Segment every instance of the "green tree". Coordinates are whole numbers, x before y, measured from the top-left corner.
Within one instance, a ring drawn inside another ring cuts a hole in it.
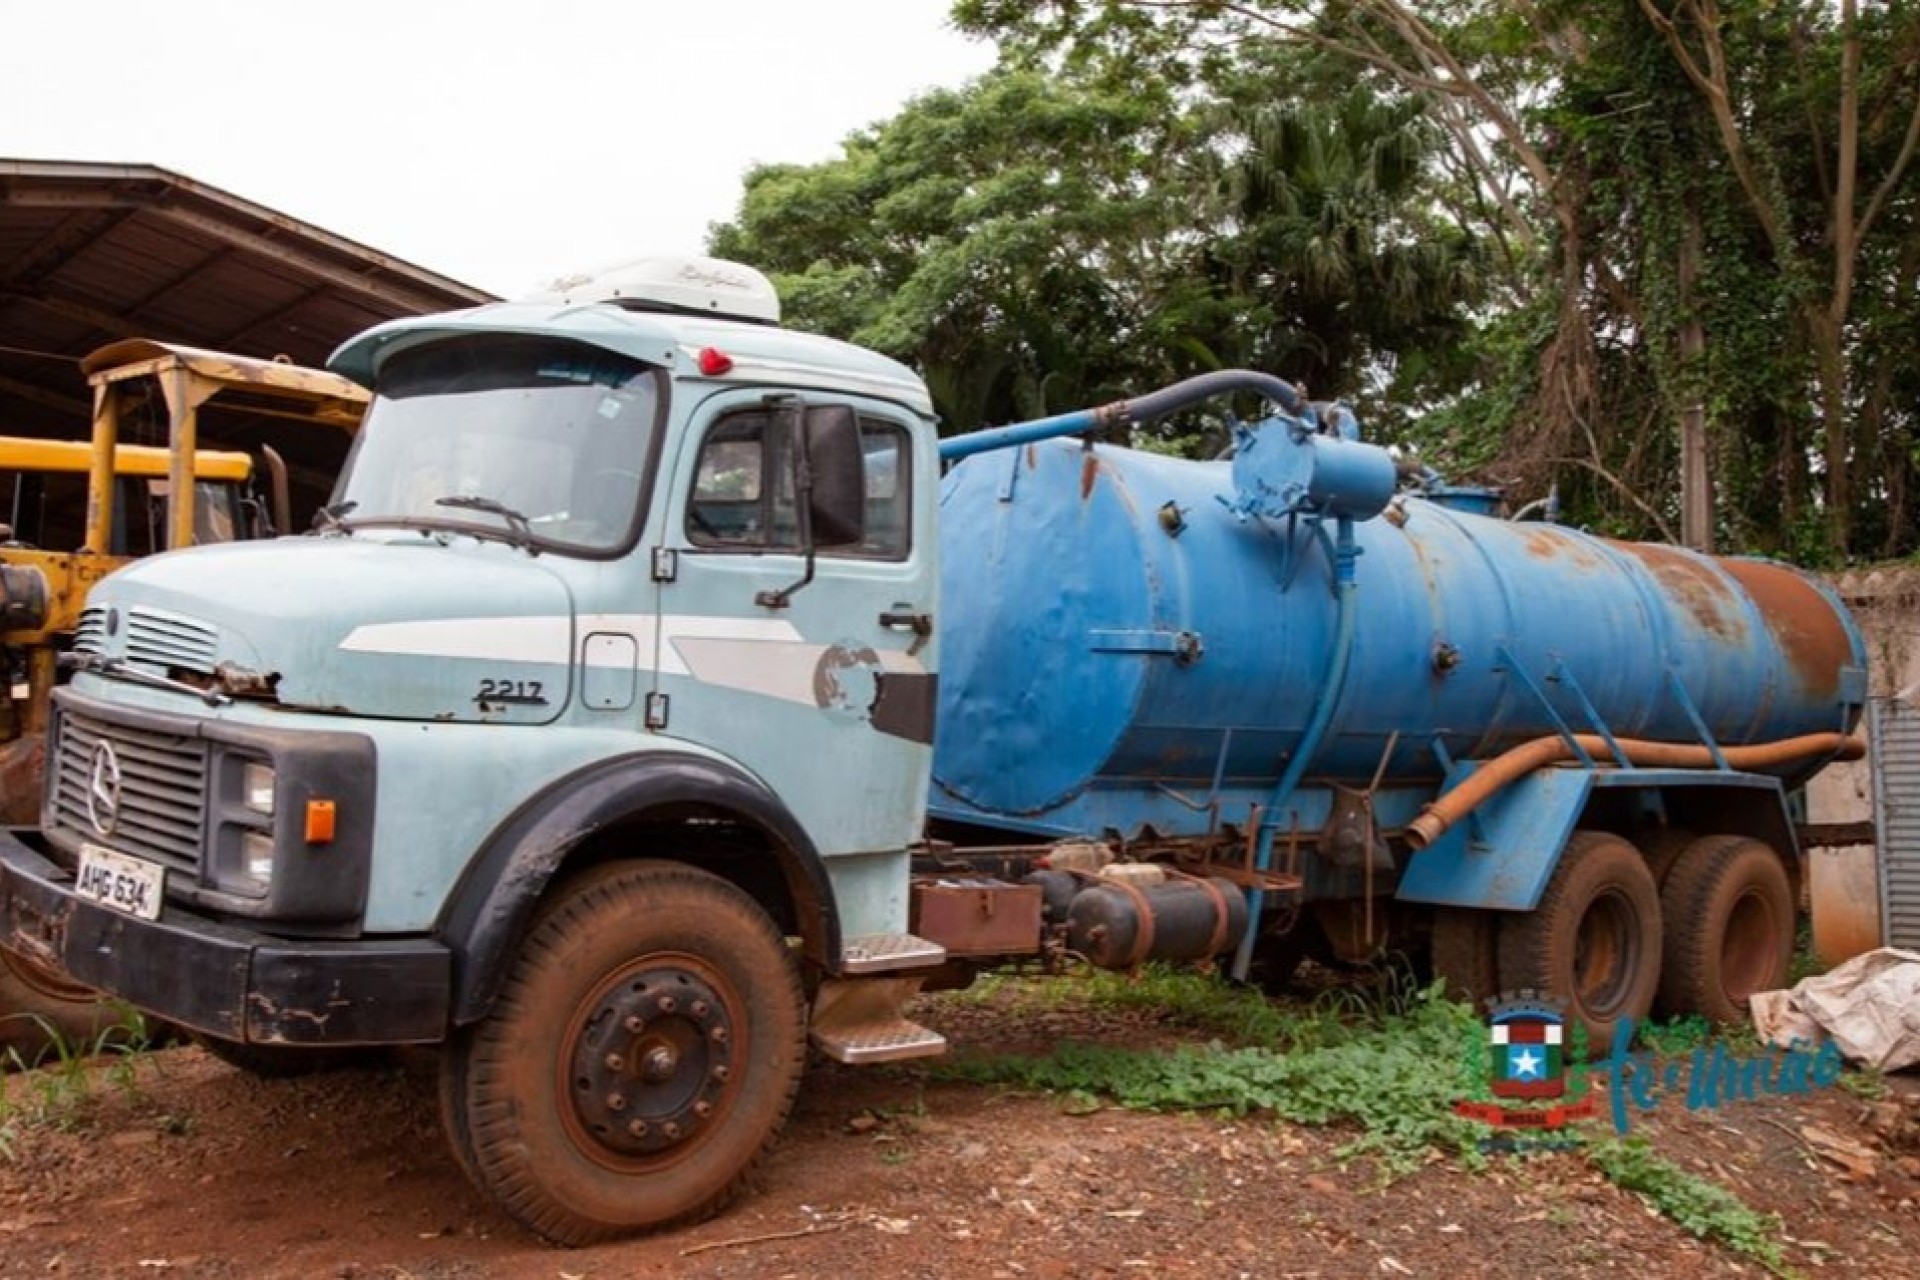
[[[1662,532],[1683,523],[1677,475],[1711,457],[1719,480],[1718,505],[1684,523],[1719,527],[1739,544],[1815,558],[1914,550],[1909,501],[1916,477],[1911,378],[1906,368],[1916,264],[1912,163],[1920,142],[1920,5],[1809,0],[1724,8],[1714,0],[1538,0],[1522,5],[1473,0],[1235,3],[1207,0],[960,0],[955,14],[967,29],[994,34],[1028,61],[1118,69],[1141,63],[1204,79],[1233,51],[1270,43],[1327,54],[1386,100],[1417,99],[1448,136],[1449,210],[1487,233],[1505,296],[1495,295],[1479,350],[1486,375],[1477,391],[1435,414],[1444,435],[1500,438],[1498,468],[1533,485],[1557,475],[1582,517],[1626,533]]]
[[[738,218],[713,230],[712,251],[755,263],[775,276],[792,322],[872,346],[918,366],[948,424],[960,429],[1117,399],[1204,369],[1250,364],[1305,382],[1318,394],[1344,394],[1445,365],[1439,358],[1407,358],[1415,346],[1455,347],[1462,303],[1478,283],[1472,244],[1459,235],[1426,234],[1421,157],[1434,140],[1419,112],[1389,108],[1354,90],[1325,103],[1274,100],[1280,70],[1267,58],[1203,92],[1172,77],[1113,78],[1047,71],[1015,61],[967,88],[931,94],[846,142],[842,155],[821,165],[765,167],[749,172]]]

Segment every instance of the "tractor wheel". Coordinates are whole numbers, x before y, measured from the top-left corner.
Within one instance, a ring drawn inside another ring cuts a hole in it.
[[[124,1005],[115,1005],[99,993],[47,972],[9,951],[0,948],[0,1054],[8,1064],[31,1068],[53,1059],[93,1054],[104,1036],[130,1021]]]
[[[1567,1023],[1584,1028],[1589,1054],[1600,1057],[1610,1051],[1615,1030],[1626,1020],[1645,1020],[1658,988],[1662,953],[1660,898],[1648,866],[1638,850],[1618,835],[1582,830],[1572,835],[1535,911],[1508,918],[1500,931],[1500,979],[1507,990],[1531,989],[1564,1004]]]
[[[1785,987],[1795,940],[1795,914],[1790,879],[1779,855],[1767,844],[1745,836],[1708,836],[1694,842],[1677,861],[1661,892],[1666,934],[1660,996],[1663,1009],[1674,1015],[1699,1014],[1718,1024],[1744,1021],[1752,994]]]
[[[1435,913],[1431,936],[1432,973],[1445,981],[1449,994],[1479,1007],[1500,992],[1499,939],[1503,913],[1467,908],[1440,908]]]
[[[560,1245],[582,1245],[704,1217],[719,1210],[738,1192],[791,1110],[805,1058],[806,1005],[801,980],[784,938],[763,910],[738,887],[696,868],[667,862],[626,862],[600,867],[563,886],[535,917],[489,1016],[457,1035],[441,1056],[443,1116],[460,1162],[484,1191],[526,1228]]]

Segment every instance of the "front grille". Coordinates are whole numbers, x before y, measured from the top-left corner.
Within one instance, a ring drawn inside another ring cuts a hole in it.
[[[199,867],[207,793],[208,757],[207,745],[193,737],[117,725],[82,714],[60,712],[57,729],[58,750],[48,764],[53,773],[50,826],[121,851],[191,870]],[[117,824],[112,836],[102,837],[88,817],[87,797],[96,746],[103,740],[110,742],[120,766],[121,782]]]
[[[218,636],[215,629],[197,620],[148,608],[135,607],[128,612],[127,657],[131,662],[150,664],[165,669],[181,669],[209,675],[214,673]]]
[[[105,653],[107,609],[103,606],[88,606],[82,610],[79,616],[73,646],[76,651],[92,654]]]

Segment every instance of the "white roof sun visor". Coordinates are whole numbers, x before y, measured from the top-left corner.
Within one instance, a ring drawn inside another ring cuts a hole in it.
[[[663,310],[706,315],[778,325],[781,316],[778,295],[768,277],[751,267],[720,259],[697,256],[654,256],[629,261],[595,272],[563,277],[525,301],[563,305],[611,303],[638,310]]]

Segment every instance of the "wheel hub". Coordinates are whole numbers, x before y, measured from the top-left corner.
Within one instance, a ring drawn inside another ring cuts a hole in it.
[[[606,987],[590,1003],[572,1055],[569,1095],[578,1124],[600,1145],[622,1157],[656,1156],[698,1135],[720,1107],[729,1079],[734,1040],[732,1017],[719,993],[697,972],[670,964],[630,971]]]

